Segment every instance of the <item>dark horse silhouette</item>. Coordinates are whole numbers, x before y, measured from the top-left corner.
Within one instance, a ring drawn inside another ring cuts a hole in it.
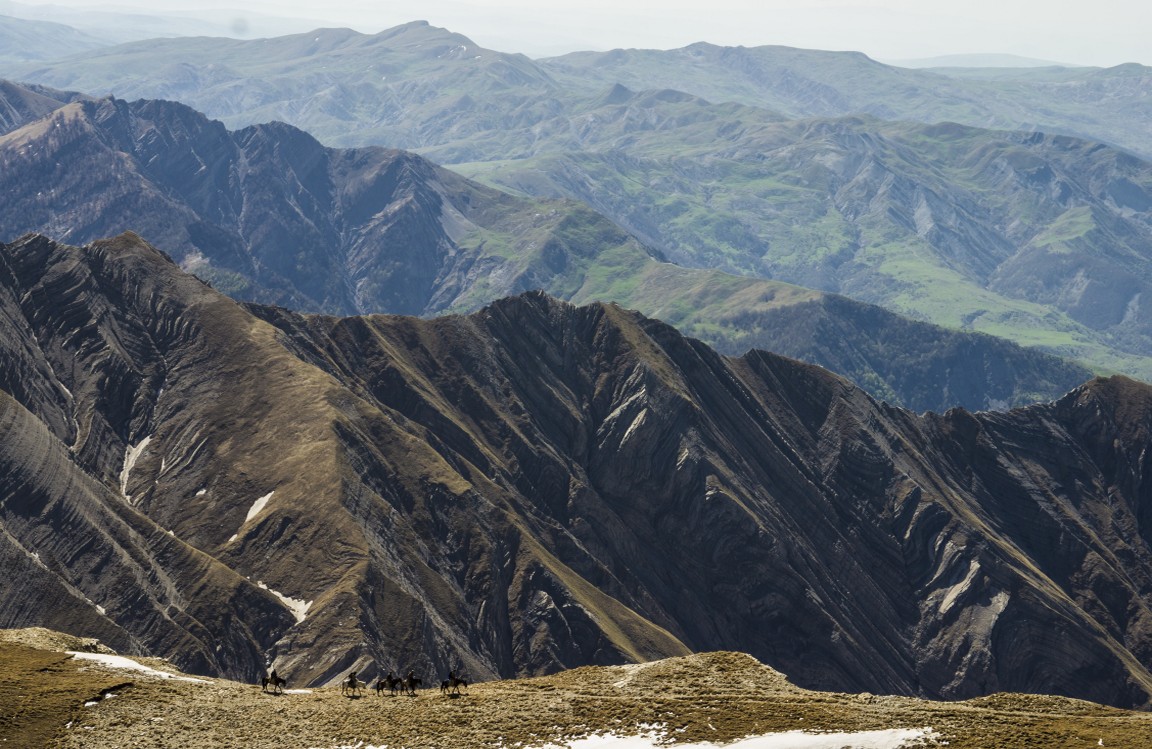
[[[469,684],[467,680],[457,677],[454,672],[450,672],[448,678],[441,682],[440,688],[441,694],[459,695],[461,687],[467,688]]]
[[[422,684],[422,680],[414,676],[414,672],[410,671],[406,677],[402,680],[401,685],[402,691],[411,696],[415,697],[417,687]]]
[[[270,686],[273,694],[282,694],[284,685],[286,687],[286,680],[273,671],[270,675],[262,678],[262,691],[267,692]]]
[[[359,680],[354,670],[341,684],[341,693],[354,697],[359,696],[365,683]]]
[[[403,680],[389,672],[386,676],[377,681],[375,688],[377,696],[382,696],[385,689],[389,690],[392,696],[395,696],[397,692],[400,688]]]

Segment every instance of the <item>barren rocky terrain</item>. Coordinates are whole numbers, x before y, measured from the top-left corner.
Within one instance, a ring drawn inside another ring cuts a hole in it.
[[[158,250],[128,234],[78,249],[31,236],[0,252],[0,316],[7,332],[0,347],[0,627],[43,627],[98,638],[121,653],[164,657],[189,673],[253,683],[271,665],[303,686],[329,686],[354,668],[370,679],[387,671],[444,674],[452,667],[482,682],[718,651],[746,652],[808,689],[963,700],[1002,691],[1059,694],[1128,709],[1152,703],[1151,488],[1145,451],[1152,434],[1152,387],[1121,377],[1093,380],[1052,403],[1000,413],[917,414],[886,405],[826,371],[762,351],[730,359],[658,322],[609,304],[575,307],[538,293],[503,300],[469,316],[336,318],[237,303],[179,269]]]
[[[933,702],[901,697],[806,691],[791,685],[784,676],[744,654],[725,652],[693,655],[638,665],[578,668],[547,677],[475,683],[455,698],[427,688],[414,697],[366,695],[352,698],[333,687],[270,694],[253,685],[224,680],[176,680],[69,657],[64,650],[97,650],[96,642],[37,629],[0,631],[0,665],[9,676],[0,685],[0,728],[5,747],[124,748],[333,747],[361,746],[416,747],[531,747],[606,732],[628,735],[651,725],[661,726],[669,745],[702,741],[721,744],[752,735],[799,730],[818,732],[932,727],[930,744],[951,747],[1028,747],[1147,746],[1152,740],[1152,716],[1063,698],[1003,693],[965,702]],[[177,673],[162,661],[142,659],[150,667]]]

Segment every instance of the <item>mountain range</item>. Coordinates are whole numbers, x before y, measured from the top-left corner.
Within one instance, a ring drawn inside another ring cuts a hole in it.
[[[418,22],[371,37],[342,29],[254,41],[203,39],[143,41],[57,62],[2,66],[38,83],[0,86],[0,495],[0,627],[41,626],[98,638],[124,653],[164,656],[189,672],[252,681],[272,667],[312,685],[409,668],[489,679],[730,649],[751,654],[805,688],[957,699],[1005,691],[1057,694],[1129,708],[1152,705],[1152,498],[1146,483],[1152,387],[1120,375],[1087,380],[1087,369],[976,331],[1040,345],[1105,371],[1151,374],[1152,166],[1145,158],[1146,69],[943,72],[895,70],[858,55],[694,45],[681,51],[585,53],[540,61],[483,50],[465,38]],[[853,382],[786,353],[843,370]]]
[[[470,182],[413,154],[372,148],[341,150],[325,148],[307,134],[279,123],[232,132],[183,105],[170,102],[78,101],[64,107],[65,94],[52,99],[11,84],[14,113],[27,99],[55,107],[54,114],[0,137],[0,186],[10,203],[0,222],[0,235],[9,239],[34,231],[81,244],[131,228],[169,252],[180,265],[238,299],[278,304],[303,311],[345,314],[381,312],[426,315],[473,310],[503,296],[537,288],[572,302],[614,301],[659,317],[733,355],[758,347],[802,358],[846,375],[882,398],[920,410],[1000,408],[1057,397],[1090,377],[1088,369],[987,336],[946,330],[843,298],[775,282],[671,265],[601,216],[572,201],[517,198]]]
[[[670,51],[619,50],[539,60],[482,49],[463,36],[416,22],[372,36],[338,28],[263,40],[189,39],[136,42],[68,60],[10,68],[10,76],[94,94],[178,99],[236,128],[275,119],[291,122],[331,145],[374,144],[411,149],[478,180],[527,196],[576,198],[586,203],[678,265],[779,280],[846,296],[949,328],[985,332],[1077,360],[1098,371],[1152,378],[1152,343],[1148,323],[1151,171],[1147,69],[1137,66],[1102,69],[1004,69],[960,76],[886,66],[854,53],[830,53],[774,47],[724,48],[701,44]]]
[[[0,554],[4,561],[0,624],[85,632],[124,652],[163,655],[187,670],[251,681],[270,664],[311,684],[410,663],[437,674],[454,667],[480,678],[649,659],[705,649],[747,651],[807,687],[957,698],[1004,690],[1055,693],[1123,706],[1146,705],[1152,692],[1150,502],[1145,455],[1152,418],[1152,388],[1121,377],[1092,381],[1055,402],[1001,413],[916,414],[883,404],[825,370],[761,351],[730,359],[658,322],[604,303],[577,308],[537,292],[500,301],[470,315],[331,317],[236,303],[188,274],[136,236],[126,235],[77,248],[32,235],[0,248],[0,310],[5,326],[0,387]]]
[[[448,142],[451,135],[514,125],[520,129],[619,84],[637,91],[675,90],[719,104],[742,104],[793,119],[831,118],[860,115],[929,124],[950,121],[977,127],[1076,135],[1152,156],[1146,89],[1152,70],[1134,63],[1110,68],[993,68],[950,74],[885,65],[856,52],[828,52],[777,46],[725,47],[702,43],[674,50],[624,50],[582,52],[538,60],[479,47],[466,36],[418,21],[369,35],[346,29],[327,29],[256,40],[205,37],[143,40],[40,64],[7,65],[4,76],[105,96],[179,99],[235,128],[278,118],[296,124],[334,145],[375,144],[417,149]],[[454,108],[462,115],[437,124],[435,114],[450,115]]]
[[[19,64],[34,61],[39,62],[77,54],[86,53],[109,44],[105,41],[85,33],[65,24],[39,20],[20,19],[0,13],[0,64]]]

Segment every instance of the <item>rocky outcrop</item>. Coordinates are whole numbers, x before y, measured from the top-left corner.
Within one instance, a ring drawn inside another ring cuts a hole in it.
[[[1144,454],[1152,421],[1152,389],[1122,378],[1093,381],[1053,403],[996,414],[916,414],[882,404],[827,371],[760,351],[728,359],[666,326],[609,304],[574,307],[537,293],[500,301],[472,315],[425,320],[386,316],[333,318],[234,303],[178,269],[134,236],[75,248],[32,237],[3,247],[0,295],[6,315],[3,424],[0,554],[34,574],[5,577],[0,623],[87,629],[202,672],[250,675],[270,661],[297,680],[327,681],[348,671],[464,669],[477,678],[542,672],[587,663],[618,663],[698,650],[748,651],[805,686],[957,697],[1007,690],[1064,694],[1119,705],[1148,704],[1152,566]]]

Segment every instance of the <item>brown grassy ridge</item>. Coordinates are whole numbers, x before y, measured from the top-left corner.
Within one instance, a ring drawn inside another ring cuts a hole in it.
[[[0,687],[0,746],[123,749],[135,747],[194,749],[277,746],[282,749],[366,745],[396,747],[526,747],[598,732],[634,733],[643,724],[663,724],[671,743],[707,741],[720,744],[755,734],[792,730],[843,731],[933,727],[950,749],[983,747],[1053,748],[1103,746],[1138,748],[1152,746],[1152,714],[1127,711],[1059,697],[1004,694],[963,702],[934,702],[903,697],[814,692],[796,688],[782,675],[742,653],[706,653],[630,666],[580,668],[545,677],[474,684],[457,697],[443,696],[438,689],[423,690],[417,697],[378,697],[369,689],[362,698],[344,697],[336,686],[280,695],[265,694],[260,687],[223,680],[196,682],[166,680],[70,659],[63,649],[93,649],[93,644],[35,629],[0,633],[0,662],[6,676]],[[146,664],[173,672],[163,662],[145,659]],[[111,690],[115,698],[99,698]]]

